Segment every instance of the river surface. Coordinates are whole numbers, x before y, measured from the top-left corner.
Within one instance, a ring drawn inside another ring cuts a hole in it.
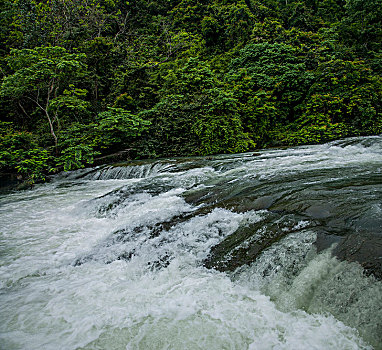
[[[294,349],[382,349],[382,284],[380,279],[382,222],[382,136],[341,140],[321,145],[203,158],[165,159],[80,170],[55,176],[50,183],[36,186],[33,190],[0,195],[0,349],[55,349],[143,349],[209,349]]]

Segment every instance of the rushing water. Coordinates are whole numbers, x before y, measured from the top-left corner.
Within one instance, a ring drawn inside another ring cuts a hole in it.
[[[207,158],[173,159],[83,170],[57,176],[49,183],[27,191],[0,196],[0,349],[175,349],[382,349],[382,285],[380,280],[382,220],[382,136],[333,142],[329,144]]]

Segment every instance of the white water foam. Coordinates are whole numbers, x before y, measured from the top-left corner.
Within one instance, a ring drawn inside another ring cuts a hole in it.
[[[124,241],[123,249],[135,249],[130,259],[104,261],[111,257],[104,244],[119,229],[127,230],[171,220],[178,216],[190,214],[199,209],[185,202],[181,195],[188,188],[225,172],[208,167],[181,172],[182,180],[176,179],[176,174],[159,173],[153,177],[154,181],[172,183],[174,188],[153,194],[143,190],[127,196],[111,215],[95,215],[100,203],[108,192],[126,186],[137,186],[146,179],[129,179],[70,182],[60,181],[40,186],[33,190],[0,197],[1,228],[0,233],[0,349],[20,349],[109,349],[172,349],[176,350],[189,349],[369,349],[381,347],[377,333],[380,329],[381,283],[364,276],[358,265],[338,261],[328,253],[317,255],[312,245],[316,234],[307,228],[291,234],[264,252],[254,264],[240,269],[231,275],[204,268],[201,262],[208,254],[210,248],[246,222],[262,221],[262,212],[236,213],[226,209],[218,208],[177,223],[150,239],[150,229],[143,229]],[[244,160],[245,172],[252,166],[259,173],[276,171],[276,162],[282,163],[280,172],[294,164],[296,172],[302,159],[294,155],[284,163],[281,156],[268,164]],[[161,259],[165,254],[169,257],[166,266],[151,269],[149,264]],[[73,261],[95,252],[97,257],[75,267]],[[348,147],[357,147],[352,153],[367,147],[333,145],[338,154]],[[328,146],[317,146],[316,151],[300,167],[304,166]]]

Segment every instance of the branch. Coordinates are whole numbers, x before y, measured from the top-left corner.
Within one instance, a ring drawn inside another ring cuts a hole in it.
[[[49,86],[48,91],[46,103],[46,109],[45,109],[47,112],[49,104],[50,100],[50,96],[54,89],[54,86],[55,78],[54,76],[51,80],[50,87]]]
[[[56,88],[54,90],[54,98],[58,97],[57,96],[57,92],[59,88],[59,84],[57,84]]]
[[[54,114],[54,116],[52,120],[52,124],[53,123],[57,120],[58,122],[58,108],[57,108]]]
[[[46,108],[45,110],[44,107],[42,107],[38,101],[38,100],[32,98],[28,96],[25,96],[25,97],[34,103],[42,110],[45,112],[46,112]]]
[[[21,104],[19,100],[18,102],[18,105],[24,114],[30,119],[31,119],[30,115],[26,112],[24,108]]]
[[[119,25],[119,29],[120,28],[118,32],[114,37],[114,41],[116,41],[116,39],[117,39],[119,35],[123,34],[126,30],[126,26],[129,14],[131,13],[129,12],[127,12],[125,17],[121,25]]]
[[[175,46],[174,50],[173,50],[170,52],[168,52],[167,57],[163,60],[154,64],[149,66],[145,66],[138,69],[150,68],[154,68],[168,61],[182,46],[180,43],[179,45]]]
[[[61,128],[60,121],[58,117],[58,108],[57,108],[54,114],[54,116],[52,120],[52,125],[56,120],[57,122],[57,130],[59,131]]]

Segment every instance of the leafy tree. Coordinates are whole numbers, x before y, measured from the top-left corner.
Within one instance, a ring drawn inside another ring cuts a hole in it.
[[[205,9],[202,4],[202,3],[197,0],[183,0],[173,8],[170,12],[170,14],[173,20],[174,25],[185,30],[194,32],[197,31],[200,24],[204,16]]]
[[[347,0],[345,6],[345,15],[342,19],[339,25],[339,30],[345,43],[353,46],[356,50],[364,55],[368,55],[368,51],[377,52],[381,50],[382,34],[382,0]]]
[[[18,47],[27,48],[31,48],[49,44],[53,46],[63,46],[67,48],[75,47],[85,40],[92,40],[108,33],[117,36],[123,34],[126,30],[126,14],[122,15],[121,9],[125,9],[123,2],[104,0],[90,0],[83,2],[68,0],[63,1],[57,0],[12,0],[15,13],[13,17],[13,21],[10,23],[14,36],[18,38]]]
[[[349,135],[350,131],[349,126],[344,123],[339,121],[338,118],[343,112],[343,100],[335,96],[328,95],[313,95],[306,104],[305,109],[301,117],[291,124],[286,128],[277,130],[274,135],[282,144],[295,145],[326,142],[335,139]]]
[[[96,140],[96,144],[97,144],[104,148],[117,144],[127,146],[132,137],[140,136],[142,132],[146,129],[150,122],[121,108],[115,108],[109,107],[107,111],[99,113],[96,120],[98,124],[96,128],[98,140]]]
[[[78,123],[72,123],[70,127],[63,131],[60,136],[62,151],[60,155],[57,159],[57,165],[65,170],[69,170],[81,168],[86,164],[91,164],[96,156],[100,154],[106,150],[109,151],[116,147],[120,149],[128,147],[148,126],[149,122],[121,108],[114,108],[110,107],[106,111],[99,113],[95,121],[87,124]]]
[[[45,175],[50,169],[48,163],[49,157],[49,153],[38,145],[37,141],[31,133],[15,130],[13,123],[0,122],[0,171],[4,172],[16,170],[26,180],[32,184],[36,181],[45,179]]]
[[[258,44],[250,44],[240,51],[238,57],[232,60],[227,78],[240,102],[246,106],[242,109],[245,114],[244,119],[256,139],[265,137],[264,127],[272,129],[279,124],[285,124],[291,122],[296,118],[295,109],[305,97],[313,78],[312,74],[307,71],[302,59],[298,57],[301,51],[289,45],[279,44],[260,43]]]
[[[234,98],[232,94],[228,93],[221,89],[213,89],[206,91],[209,98],[196,115],[191,130],[199,138],[199,146],[196,152],[203,155],[221,153],[235,153],[245,151],[252,147],[255,147],[255,144],[244,131],[241,119],[239,114],[238,101]]]
[[[345,10],[345,0],[322,0],[324,1],[319,1],[317,5],[317,15],[321,17],[325,22],[334,23],[335,23],[339,21],[343,18]]]
[[[335,122],[342,122],[349,126],[353,134],[361,134],[378,133],[380,129],[382,107],[381,103],[382,99],[382,82],[381,78],[377,76],[373,76],[371,69],[362,61],[346,61],[337,59],[320,64],[316,72],[316,79],[309,92],[312,96],[319,95],[330,95],[332,100],[337,101],[342,105],[334,109],[326,107],[326,113],[331,113],[331,119]],[[333,111],[338,111],[334,115]]]
[[[59,127],[59,111],[61,107],[69,102],[72,103],[81,104],[81,100],[77,97],[68,98],[64,93],[70,89],[70,84],[74,82],[79,78],[83,76],[87,67],[83,62],[85,58],[84,54],[68,53],[63,47],[39,47],[34,49],[13,49],[7,60],[12,73],[4,77],[1,87],[0,96],[6,98],[16,101],[25,114],[30,116],[34,109],[37,108],[43,113],[49,126],[50,133],[53,139],[56,150],[58,146],[58,139],[56,133],[56,127]]]
[[[11,1],[7,0],[2,0],[0,3],[0,57],[6,54],[8,49],[10,45],[14,44],[13,40],[15,39],[12,32],[11,25],[13,18],[15,14],[15,7]]]
[[[104,98],[110,93],[112,82],[113,70],[116,66],[114,59],[117,55],[113,43],[110,39],[103,37],[98,37],[92,40],[88,40],[79,47],[79,51],[86,55],[86,64],[88,68],[88,73],[86,77],[91,95],[92,99],[95,103]]]
[[[208,15],[203,18],[201,25],[203,36],[205,38],[207,46],[217,46],[221,49],[225,49],[236,46],[240,42],[242,46],[249,38],[253,24],[255,23],[255,17],[247,5],[244,0],[236,1],[229,1],[214,1],[208,8]]]
[[[301,116],[286,128],[277,130],[275,137],[282,143],[291,145],[324,142],[342,137],[358,135],[377,134],[382,131],[381,99],[382,93],[381,79],[373,76],[370,69],[361,61],[352,61],[335,60],[321,63],[316,72],[316,78],[309,91],[309,95],[300,108]]]
[[[161,100],[150,111],[145,111],[143,115],[152,121],[151,134],[157,142],[151,147],[160,154],[173,155],[188,153],[195,154],[207,154],[225,152],[237,152],[246,150],[254,144],[244,131],[238,110],[238,102],[231,93],[224,91],[223,83],[217,80],[207,63],[195,58],[190,58],[186,64],[180,69],[169,73],[163,86]]]
[[[128,148],[136,157],[203,154],[244,151],[252,148],[283,144],[290,145],[322,142],[345,136],[382,133],[382,101],[381,0],[210,0],[180,0],[152,1],[90,0],[83,2],[71,0],[3,0],[0,4],[0,101],[0,111],[2,146],[0,171],[14,171],[41,179],[52,167],[69,170],[90,164],[95,157]]]

